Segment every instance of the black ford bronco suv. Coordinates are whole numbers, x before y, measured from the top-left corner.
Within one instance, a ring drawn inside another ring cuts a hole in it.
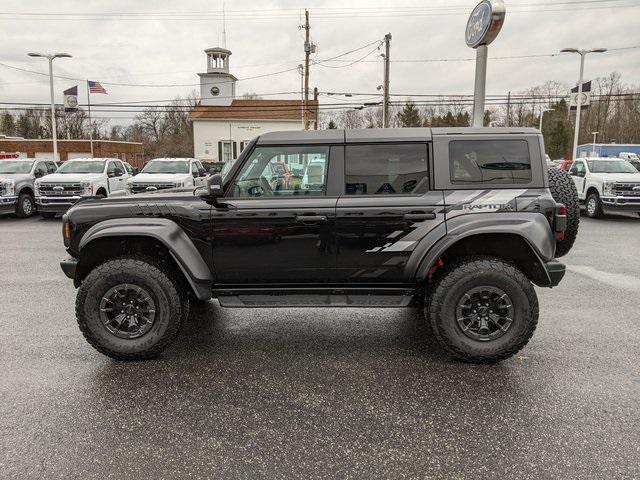
[[[82,201],[66,213],[63,220],[63,238],[70,257],[60,264],[79,289],[76,302],[77,321],[87,341],[99,351],[118,360],[154,358],[173,342],[188,315],[190,302],[217,298],[222,307],[402,307],[423,303],[425,318],[440,344],[455,358],[476,363],[494,363],[517,353],[528,342],[538,322],[538,302],[533,285],[552,288],[562,279],[566,267],[555,259],[569,251],[575,239],[579,212],[575,187],[564,171],[546,169],[543,140],[539,130],[523,128],[410,128],[267,133],[253,140],[226,172],[209,176],[205,187]]]

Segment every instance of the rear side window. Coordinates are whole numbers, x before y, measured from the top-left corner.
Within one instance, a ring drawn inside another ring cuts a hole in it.
[[[450,178],[452,184],[523,184],[530,183],[532,179],[531,164],[528,146],[526,140],[462,140],[449,142],[449,160]]]
[[[390,144],[388,145],[350,145],[346,146],[345,165],[345,174],[346,186],[345,191],[347,195],[405,194],[414,194],[423,193],[428,190],[428,167],[427,148],[426,144]]]

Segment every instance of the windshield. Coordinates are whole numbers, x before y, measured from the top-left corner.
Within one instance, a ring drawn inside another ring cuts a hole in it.
[[[226,177],[232,166],[234,162],[230,161],[226,161],[220,173],[222,175],[223,179]]]
[[[89,160],[76,160],[65,162],[55,173],[68,174],[77,173],[81,174],[96,173],[102,173],[104,169],[105,161]]]
[[[168,161],[151,161],[145,165],[141,172],[142,173],[164,173],[171,174],[178,173],[182,174],[189,173],[189,162],[184,160]]]
[[[33,161],[10,161],[4,160],[0,162],[0,173],[4,174],[25,173],[29,173],[33,164]]]
[[[587,160],[588,165],[589,169],[592,173],[637,173],[637,170],[628,162],[624,160]]]

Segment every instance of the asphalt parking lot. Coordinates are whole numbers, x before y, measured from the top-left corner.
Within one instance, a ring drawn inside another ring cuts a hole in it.
[[[0,218],[0,478],[319,478],[639,478],[640,469],[640,219],[629,215],[593,220],[583,217],[577,245],[566,258],[568,273],[559,288],[538,290],[541,308],[539,328],[520,355],[495,366],[477,366],[450,361],[427,335],[418,309],[223,309],[213,302],[196,309],[177,342],[158,360],[140,363],[119,363],[99,354],[85,342],[76,325],[73,310],[75,291],[57,264],[64,255],[58,220]]]

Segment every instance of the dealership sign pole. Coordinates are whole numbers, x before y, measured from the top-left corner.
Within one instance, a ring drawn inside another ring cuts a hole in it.
[[[482,127],[484,116],[488,46],[497,36],[503,24],[505,15],[505,6],[502,0],[482,0],[473,10],[468,20],[465,33],[465,39],[467,46],[476,49],[476,59],[474,92],[473,127]]]

